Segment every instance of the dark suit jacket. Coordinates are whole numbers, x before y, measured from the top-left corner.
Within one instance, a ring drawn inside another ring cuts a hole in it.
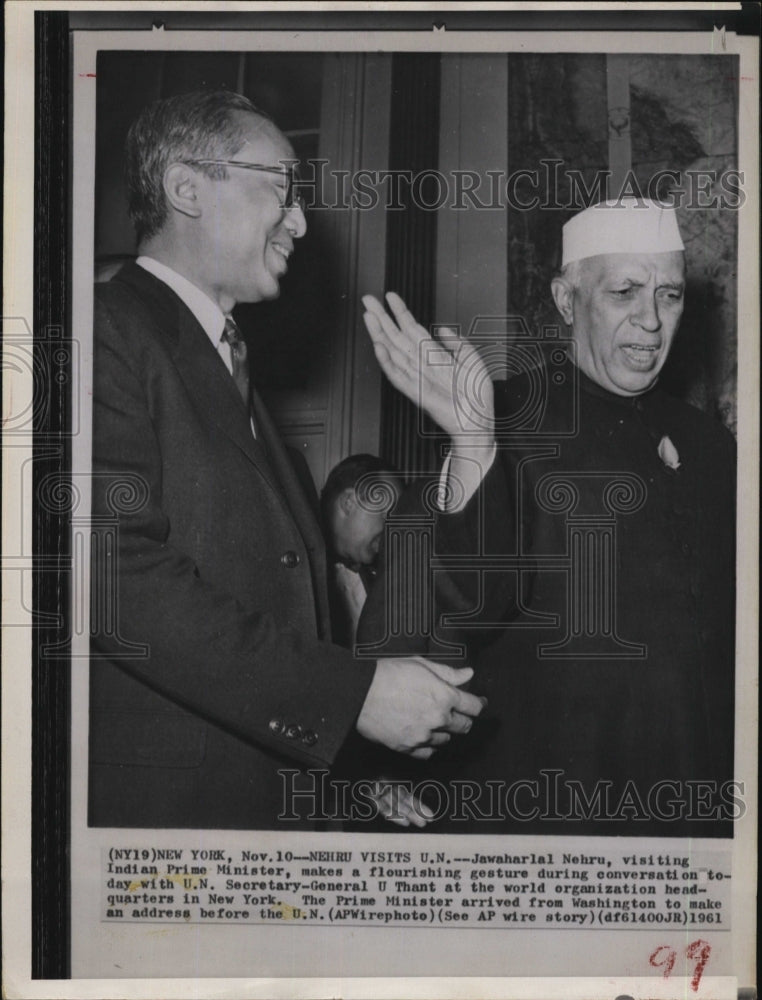
[[[372,679],[373,663],[357,663],[349,653],[330,643],[324,547],[314,515],[264,407],[255,404],[258,440],[251,435],[248,414],[221,359],[190,311],[165,284],[132,263],[110,282],[96,287],[93,443],[93,519],[112,519],[117,512],[115,627],[99,626],[92,642],[89,818],[97,826],[275,828],[283,805],[279,767],[328,767],[352,727]],[[93,598],[99,602],[103,575],[93,572]],[[148,654],[136,658],[126,643],[146,644]]]
[[[440,518],[433,548],[442,563],[456,567],[454,578],[466,604],[449,601],[475,673],[470,689],[490,702],[466,739],[453,742],[426,765],[425,775],[452,787],[455,781],[503,783],[533,782],[544,791],[548,775],[560,771],[560,791],[520,796],[515,810],[493,808],[489,795],[431,828],[435,832],[518,831],[536,833],[726,836],[731,834],[728,782],[733,775],[735,449],[732,436],[709,416],[655,388],[638,398],[609,394],[567,363],[543,397],[533,396],[535,381],[521,375],[495,388],[498,426],[515,427],[517,414],[532,414],[532,399],[542,398],[537,426],[505,442],[474,501],[483,495],[482,538],[475,540],[467,518]],[[369,596],[358,630],[358,642],[376,642],[388,631],[387,586],[383,577]],[[428,653],[429,636],[395,636],[394,654]],[[490,569],[486,558],[501,553],[520,555],[522,571]],[[659,456],[659,443],[667,435],[679,454],[680,469],[668,468]],[[436,587],[432,630],[448,607]],[[602,809],[572,799],[571,781],[588,802],[603,801]],[[451,556],[475,553],[468,572]],[[503,501],[495,491],[501,472],[509,493]],[[690,783],[702,782],[704,799],[697,805]],[[392,581],[404,576],[400,567],[386,566]],[[430,576],[419,584],[418,594],[432,589]],[[618,811],[627,791],[636,803]],[[574,547],[585,529],[585,546]]]

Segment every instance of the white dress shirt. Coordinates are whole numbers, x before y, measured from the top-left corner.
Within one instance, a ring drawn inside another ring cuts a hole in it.
[[[221,339],[225,327],[226,317],[217,304],[204,292],[186,278],[166,265],[146,255],[142,255],[137,258],[136,263],[172,289],[190,310],[209,338],[213,346],[232,376],[233,370],[231,346],[228,342]],[[256,430],[252,417],[251,422],[252,434],[256,437]]]
[[[364,583],[359,573],[351,569],[342,563],[338,562],[333,564],[334,579],[337,593],[341,603],[344,614],[349,625],[349,649],[355,646],[358,622],[366,600],[367,595]]]
[[[230,345],[221,340],[225,325],[225,316],[219,307],[208,295],[187,279],[166,265],[148,256],[142,255],[135,260],[137,264],[170,287],[191,311],[205,332],[232,375],[232,361],[230,353]]]

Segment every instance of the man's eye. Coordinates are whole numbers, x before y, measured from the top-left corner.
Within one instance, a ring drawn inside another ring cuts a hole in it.
[[[620,298],[625,298],[629,296],[633,291],[632,287],[628,287],[624,288],[618,289],[613,289],[612,292],[613,295]]]
[[[662,298],[664,298],[669,301],[677,303],[683,301],[683,295],[682,291],[668,289],[670,290],[662,290],[660,293]]]

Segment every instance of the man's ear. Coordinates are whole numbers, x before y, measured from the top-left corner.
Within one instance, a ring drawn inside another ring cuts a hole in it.
[[[356,501],[354,488],[348,487],[342,491],[338,498],[338,507],[340,511],[344,516],[348,516],[352,513],[356,506]]]
[[[172,163],[165,171],[163,181],[165,196],[169,205],[180,213],[193,218],[198,218],[202,213],[198,189],[198,177],[188,165],[180,163]]]
[[[573,305],[574,289],[567,279],[560,277],[554,277],[551,282],[551,290],[555,304],[565,323],[569,326],[573,326]]]

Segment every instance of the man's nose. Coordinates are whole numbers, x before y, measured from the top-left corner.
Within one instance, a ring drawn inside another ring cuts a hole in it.
[[[630,321],[634,324],[649,332],[656,332],[661,326],[661,320],[659,314],[657,301],[655,295],[645,291],[636,301],[635,306],[630,316]]]
[[[302,207],[299,203],[295,203],[286,210],[285,225],[292,238],[298,239],[304,236],[307,230],[307,226],[306,219]]]

